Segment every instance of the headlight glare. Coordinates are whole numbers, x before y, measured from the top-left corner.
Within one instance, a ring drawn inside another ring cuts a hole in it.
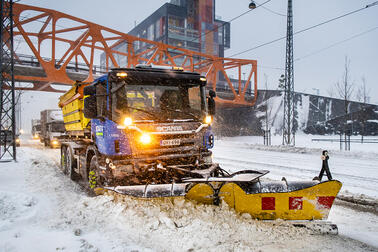
[[[141,139],[139,139],[141,143],[146,145],[150,143],[151,141],[151,136],[149,134],[145,133],[143,133],[140,138]]]
[[[205,123],[207,124],[211,124],[212,120],[212,117],[209,115],[208,114],[205,118]]]
[[[124,120],[124,124],[125,126],[129,126],[132,125],[133,121],[132,123],[132,118],[130,117],[126,117]]]

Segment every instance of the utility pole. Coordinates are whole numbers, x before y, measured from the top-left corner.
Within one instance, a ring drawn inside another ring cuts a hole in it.
[[[1,0],[0,35],[1,50],[0,55],[0,101],[0,161],[7,161],[16,160],[16,140],[15,136],[16,132],[15,115],[15,91],[14,72],[13,30],[13,0]]]
[[[283,131],[283,145],[295,145],[294,115],[294,106],[295,108],[294,99],[294,73],[293,50],[293,21],[292,4],[292,0],[288,0],[287,24],[286,57],[285,73],[284,96],[284,108]]]

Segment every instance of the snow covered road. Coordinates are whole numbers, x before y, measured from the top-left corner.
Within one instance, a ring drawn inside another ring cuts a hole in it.
[[[241,216],[224,207],[198,205],[179,199],[161,203],[153,201],[124,199],[121,203],[112,196],[89,197],[80,187],[62,174],[58,169],[59,151],[41,148],[38,144],[33,147],[22,147],[18,149],[19,163],[0,163],[0,251],[330,251],[378,251],[378,249],[367,244],[365,242],[378,247],[369,237],[363,242],[352,239],[353,235],[315,235],[303,229],[295,228],[283,222],[277,221],[267,223],[253,220],[247,215]],[[240,153],[238,159],[231,152],[226,155],[220,154],[223,144],[220,143],[215,151],[215,158],[220,161],[217,155],[229,160],[229,165],[240,169],[238,160],[254,153]],[[339,207],[335,220],[342,224],[347,224],[346,219],[356,217],[363,218],[365,214]],[[377,230],[373,228],[369,230],[371,237],[376,237]],[[271,173],[278,178],[279,174],[278,168]],[[376,220],[376,215],[369,217],[371,222]],[[231,147],[235,154],[241,150]],[[247,160],[244,168],[251,168]],[[288,178],[292,171],[285,171]],[[354,229],[352,225],[347,225],[350,229]],[[254,168],[261,168],[256,164]],[[302,178],[307,177],[305,172]]]
[[[289,180],[306,180],[311,179],[319,174],[321,168],[322,162],[320,158],[321,154],[321,149],[282,149],[275,146],[268,147],[241,142],[235,142],[232,138],[228,139],[218,140],[213,152],[214,152],[214,161],[220,163],[222,168],[232,171],[243,169],[263,169],[271,171],[266,177],[279,180],[284,177]],[[374,153],[358,153],[348,152],[330,151],[329,166],[334,179],[341,181],[343,183],[342,192],[349,192],[355,194],[363,194],[378,199],[378,154]]]

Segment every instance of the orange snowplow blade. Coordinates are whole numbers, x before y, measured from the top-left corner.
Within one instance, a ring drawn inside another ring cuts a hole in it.
[[[205,204],[213,204],[217,205],[222,201],[226,203],[240,213],[249,213],[254,219],[269,220],[279,219],[288,220],[326,220],[330,210],[336,197],[342,186],[341,182],[334,180],[322,182],[312,180],[310,181],[286,181],[286,179],[279,181],[261,181],[258,179],[268,171],[247,171],[249,170],[235,173],[229,176],[219,177],[195,178],[187,179],[185,183],[159,184],[109,187],[105,188],[126,195],[141,199],[156,199],[184,197],[186,199]]]
[[[237,183],[228,183],[222,186],[219,193],[219,197],[238,212],[243,213],[249,213],[253,218],[265,220],[275,219],[294,220],[300,220],[327,219],[329,212],[336,197],[342,185],[339,181],[333,180],[316,184],[312,186],[298,190],[286,192],[267,192],[247,194]]]

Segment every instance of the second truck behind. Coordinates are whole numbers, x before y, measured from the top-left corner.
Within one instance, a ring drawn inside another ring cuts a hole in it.
[[[55,148],[55,147],[59,147],[60,145],[59,137],[64,134],[65,130],[63,119],[62,112],[61,110],[43,110],[41,112],[40,125],[41,129],[39,137],[42,144],[43,142],[45,146],[47,146]]]

